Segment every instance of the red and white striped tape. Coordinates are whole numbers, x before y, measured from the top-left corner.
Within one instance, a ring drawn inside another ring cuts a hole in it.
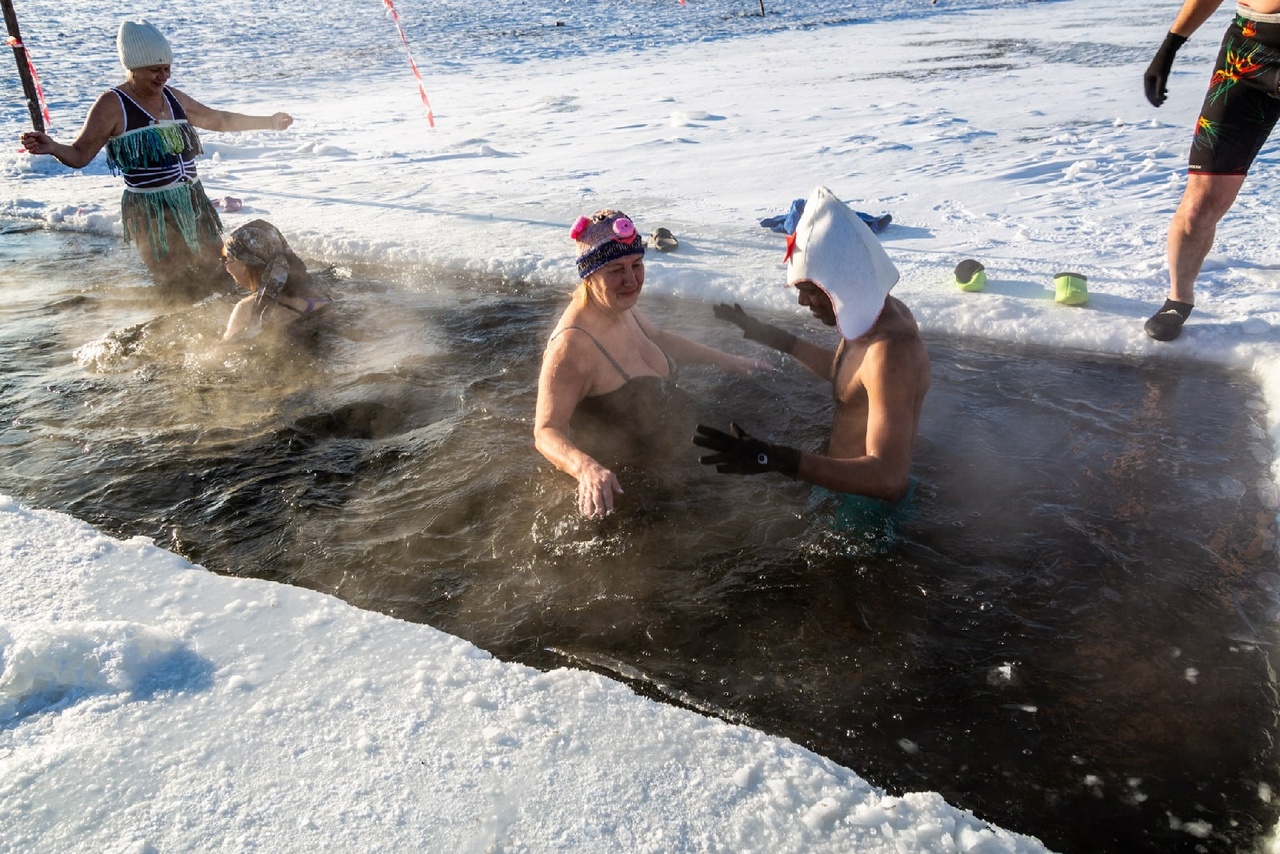
[[[36,91],[39,105],[47,130],[52,127],[52,121],[37,73],[28,51],[23,43],[12,35],[6,38],[6,44],[11,47],[21,49],[26,60]]]
[[[420,95],[427,113],[427,118],[430,126],[434,128],[434,117],[422,78],[417,67],[393,2],[389,0],[384,0],[384,4],[390,12],[406,50],[411,68],[416,79]]]

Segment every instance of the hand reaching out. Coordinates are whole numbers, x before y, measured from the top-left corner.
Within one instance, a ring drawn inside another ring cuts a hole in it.
[[[32,154],[49,154],[52,152],[54,143],[52,139],[48,134],[38,131],[29,131],[22,134],[20,138],[20,142],[27,151]]]
[[[794,479],[798,474],[801,452],[793,448],[773,444],[753,438],[735,423],[731,423],[729,434],[703,424],[697,424],[693,444],[718,452],[700,457],[702,465],[715,465],[718,473],[745,474],[759,474],[767,472],[778,472]]]
[[[744,337],[750,340],[756,341],[784,353],[789,353],[796,342],[796,336],[773,325],[757,320],[746,313],[739,304],[730,305],[722,303],[713,307],[713,313],[716,318],[730,322],[743,329]]]

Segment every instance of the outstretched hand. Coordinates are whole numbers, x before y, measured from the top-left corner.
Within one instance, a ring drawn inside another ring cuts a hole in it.
[[[737,302],[731,306],[725,302],[713,306],[713,313],[716,318],[733,323],[746,331],[754,327],[758,327],[761,323],[750,316]]]
[[[741,376],[748,377],[763,373],[773,372],[775,368],[768,362],[724,353],[717,364],[724,371]]]
[[[281,112],[277,112],[270,117],[271,125],[271,129],[275,131],[283,131],[289,128],[294,121],[292,116],[287,113]]]
[[[716,318],[730,322],[742,329],[745,338],[758,342],[784,353],[790,352],[796,340],[796,336],[773,325],[758,320],[749,315],[737,302],[731,306],[724,303],[713,306],[713,313]]]
[[[1177,51],[1187,41],[1185,37],[1169,32],[1144,74],[1144,88],[1147,99],[1153,106],[1158,107],[1164,103],[1167,97],[1167,83]]]
[[[692,440],[694,444],[718,452],[700,457],[702,465],[715,465],[717,472],[722,473],[754,475],[769,472],[778,472],[793,478],[797,477],[801,452],[793,448],[773,444],[753,438],[735,423],[731,422],[729,434],[701,423],[697,425],[695,435]]]

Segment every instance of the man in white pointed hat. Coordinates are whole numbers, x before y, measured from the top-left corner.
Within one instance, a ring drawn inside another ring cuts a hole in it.
[[[739,325],[747,337],[792,356],[819,377],[832,383],[836,407],[825,454],[816,454],[752,438],[734,423],[728,433],[699,424],[693,443],[717,452],[700,458],[721,473],[746,474],[777,472],[837,492],[896,502],[908,494],[911,483],[909,470],[923,402],[930,384],[930,362],[914,318],[903,303],[888,294],[899,274],[871,231],[851,209],[822,186],[810,196],[794,236],[788,242],[788,284],[797,288],[797,300],[823,323],[837,328],[842,338],[834,349],[819,346],[747,315],[739,306],[717,305],[716,316]]]

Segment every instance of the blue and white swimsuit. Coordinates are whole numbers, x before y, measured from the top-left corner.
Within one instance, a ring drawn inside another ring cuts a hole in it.
[[[119,98],[125,119],[125,131],[106,144],[107,163],[113,173],[124,176],[126,187],[122,200],[122,220],[125,237],[136,242],[146,239],[155,258],[169,254],[168,228],[176,226],[190,252],[198,257],[203,245],[219,241],[222,228],[219,217],[204,192],[197,175],[196,157],[203,152],[199,137],[173,92],[166,87],[163,92],[173,118],[166,120],[156,119],[120,88],[111,89]]]

